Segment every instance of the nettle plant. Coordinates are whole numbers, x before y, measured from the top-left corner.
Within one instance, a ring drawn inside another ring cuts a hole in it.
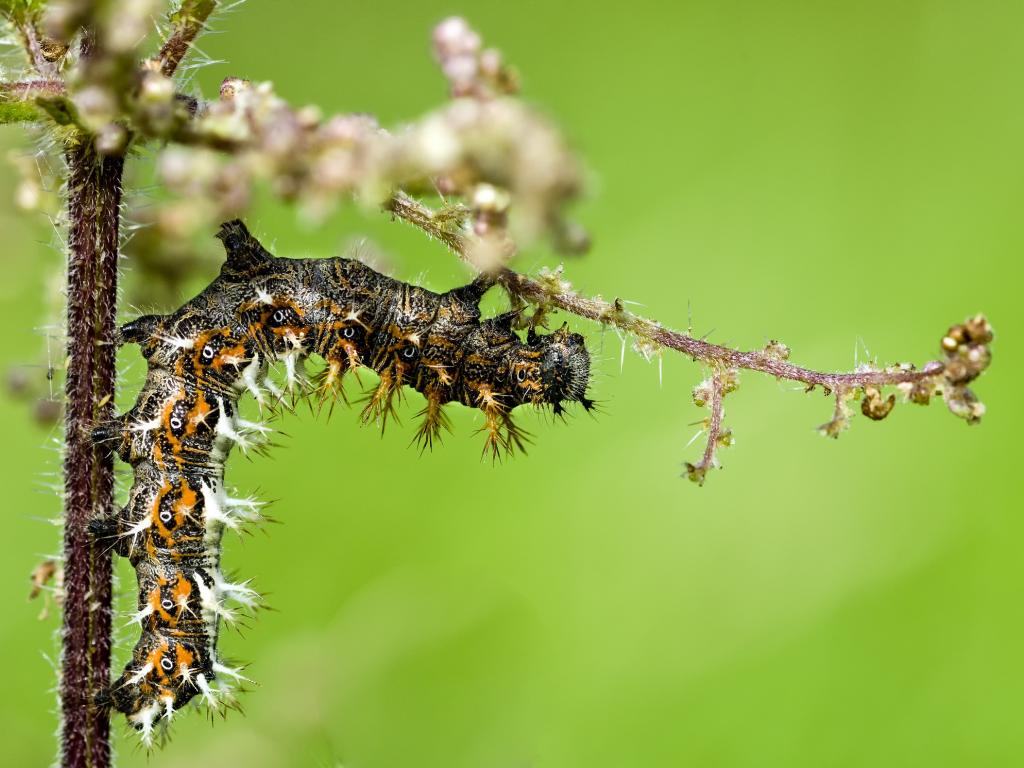
[[[579,295],[560,269],[527,276],[512,268],[516,252],[544,238],[562,252],[585,252],[588,235],[564,213],[583,190],[581,169],[556,127],[519,99],[515,72],[460,18],[445,19],[433,31],[433,50],[452,98],[420,119],[387,130],[364,114],[326,117],[315,107],[293,107],[266,84],[228,78],[212,100],[198,92],[183,65],[220,5],[216,0],[185,0],[167,14],[160,0],[0,0],[9,49],[0,87],[0,122],[24,124],[36,141],[35,153],[15,159],[24,176],[15,195],[22,208],[57,206],[66,249],[64,403],[49,413],[64,420],[63,559],[36,573],[37,587],[60,574],[63,625],[60,687],[62,765],[101,768],[110,764],[109,711],[122,710],[147,744],[164,731],[175,711],[194,698],[217,710],[235,704],[230,685],[241,673],[217,660],[216,639],[221,623],[256,605],[258,596],[244,584],[230,584],[218,572],[220,533],[259,520],[259,504],[226,493],[222,465],[231,446],[257,446],[269,428],[240,418],[234,403],[248,391],[268,413],[305,395],[333,403],[346,372],[365,366],[380,377],[363,411],[363,421],[384,425],[405,385],[424,395],[418,440],[428,447],[446,427],[445,403],[477,407],[484,413],[485,454],[521,450],[523,437],[510,412],[523,403],[561,413],[565,402],[588,408],[589,358],[583,337],[552,325],[552,315],[565,312],[615,330],[647,360],[672,349],[703,365],[708,376],[692,390],[695,403],[705,410],[705,449],[683,474],[701,485],[732,434],[723,424],[723,404],[744,368],[821,390],[835,401],[832,417],[819,431],[834,438],[847,428],[854,406],[872,420],[886,419],[899,399],[922,405],[940,397],[953,414],[975,424],[985,410],[967,386],[989,366],[992,329],[980,314],[952,327],[941,338],[941,358],[926,364],[862,365],[852,372],[822,372],[796,366],[781,341],[747,352],[720,346],[634,314],[620,301]],[[340,204],[354,203],[411,225],[472,266],[477,276],[469,285],[439,295],[386,277],[351,259],[293,260],[273,257],[237,219],[247,210],[256,184],[265,186],[315,220],[333,215]],[[197,265],[190,240],[218,231],[228,255],[218,278],[198,296],[167,316],[146,315],[117,328],[119,261],[123,256],[173,292]],[[111,555],[130,557],[138,575],[141,638],[123,675],[111,681]],[[113,413],[116,349],[137,342],[148,361],[148,378],[134,407],[121,417]],[[151,163],[165,196],[141,209],[123,202],[125,162]],[[135,480],[124,509],[115,508],[114,453],[133,465]],[[481,319],[479,299],[495,286],[508,294],[509,312]],[[325,364],[315,376],[304,371],[311,355]],[[276,382],[267,372],[271,363],[284,372]],[[123,218],[136,230],[129,242]]]

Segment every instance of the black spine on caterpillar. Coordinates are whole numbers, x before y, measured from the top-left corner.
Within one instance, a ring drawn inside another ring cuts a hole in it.
[[[154,728],[199,694],[215,708],[229,700],[228,684],[241,676],[217,658],[219,621],[232,619],[237,605],[253,607],[258,596],[245,585],[227,582],[220,573],[220,541],[224,528],[236,528],[258,516],[251,501],[231,498],[224,490],[223,467],[229,448],[257,445],[266,427],[240,418],[236,406],[239,396],[250,392],[261,406],[272,405],[297,385],[322,401],[340,394],[344,373],[360,365],[372,368],[381,378],[363,412],[363,420],[385,424],[404,385],[426,397],[416,440],[428,448],[448,424],[442,408],[451,401],[478,408],[485,414],[486,452],[521,450],[524,435],[512,421],[511,410],[525,403],[561,411],[563,402],[576,401],[588,410],[589,357],[582,337],[563,328],[549,335],[530,331],[525,344],[513,330],[514,312],[482,321],[478,303],[494,282],[484,277],[442,295],[388,278],[357,261],[341,258],[292,260],[271,256],[239,220],[223,224],[218,234],[228,254],[219,276],[199,295],[168,316],[143,316],[121,328],[122,342],[138,344],[149,365],[145,384],[133,408],[115,420],[98,426],[93,436],[133,466],[134,480],[127,505],[112,519],[93,521],[92,532],[135,566],[139,589],[137,619],[143,631],[127,667],[103,697],[150,741]],[[311,383],[304,380],[304,360],[312,354],[324,360],[325,368]],[[283,363],[286,383],[280,387],[267,376],[268,364]]]

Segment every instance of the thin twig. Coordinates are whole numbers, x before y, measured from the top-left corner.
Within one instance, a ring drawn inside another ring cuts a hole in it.
[[[809,386],[822,386],[832,390],[842,387],[857,387],[870,384],[885,385],[919,381],[940,374],[944,367],[941,362],[931,361],[920,370],[902,369],[840,373],[815,371],[780,360],[761,350],[742,351],[711,343],[662,326],[656,322],[636,315],[624,309],[620,303],[610,303],[598,298],[586,298],[570,290],[551,289],[544,283],[506,269],[501,276],[501,281],[511,292],[532,303],[547,303],[575,315],[613,326],[682,353],[697,361],[762,372],[777,378],[801,382]]]
[[[541,281],[506,268],[499,272],[499,281],[510,293],[535,305],[555,307],[580,317],[615,327],[661,346],[672,349],[707,364],[758,371],[778,378],[801,382],[808,386],[822,386],[831,390],[869,385],[879,386],[918,381],[933,377],[942,372],[944,365],[937,361],[928,362],[921,370],[901,368],[879,371],[862,371],[847,373],[821,372],[791,364],[762,350],[742,351],[711,343],[665,327],[655,321],[644,318],[626,310],[620,301],[609,302],[602,299],[581,296],[558,277]],[[453,228],[449,218],[440,218],[429,208],[400,191],[384,204],[385,210],[439,240],[463,260],[468,260],[472,235]],[[504,249],[509,257],[515,250],[508,240]]]
[[[34,21],[29,18],[19,25],[19,29],[28,56],[37,73],[44,77],[52,77],[56,72],[56,66],[46,59],[40,43]]]
[[[35,79],[15,82],[0,82],[0,124],[23,122],[35,122],[46,119],[49,113],[43,108],[42,101],[61,97],[66,91],[63,82],[49,79]]]
[[[712,391],[711,414],[708,421],[707,434],[707,443],[700,466],[706,469],[712,467],[715,458],[715,454],[721,432],[725,386],[723,376],[719,371],[712,376]]]
[[[12,82],[0,83],[0,94],[9,99],[21,99],[30,100],[39,95],[63,95],[66,91],[65,83],[59,80],[44,78]]]
[[[688,477],[702,486],[707,472],[715,464],[715,456],[722,434],[723,403],[726,389],[726,381],[727,373],[720,371],[715,371],[710,378],[710,414],[706,422],[707,443],[701,460],[697,465],[686,463]]]
[[[462,259],[467,261],[467,238],[459,229],[450,227],[450,218],[447,223],[436,215],[437,213],[419,201],[402,192],[397,192],[383,204],[383,208],[400,219],[415,226],[431,237],[440,241],[451,251]],[[459,208],[463,213],[463,217],[468,216],[469,212],[467,208]]]
[[[179,8],[171,17],[173,28],[172,32],[161,48],[158,55],[162,73],[168,77],[172,76],[189,50],[194,40],[204,28],[207,20],[217,5],[216,0],[183,0]]]

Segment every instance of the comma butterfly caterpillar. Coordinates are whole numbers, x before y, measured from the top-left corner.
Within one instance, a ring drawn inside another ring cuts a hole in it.
[[[442,408],[453,401],[483,411],[487,453],[523,449],[524,433],[512,422],[511,411],[523,403],[563,411],[563,402],[576,401],[589,410],[594,402],[586,397],[591,362],[582,337],[563,328],[548,335],[529,330],[525,344],[513,330],[514,312],[482,320],[479,303],[495,280],[482,275],[468,285],[440,294],[386,277],[357,261],[343,258],[293,259],[273,257],[238,220],[223,224],[218,234],[228,255],[218,277],[197,296],[170,315],[145,315],[121,327],[122,342],[139,344],[148,364],[147,379],[132,409],[95,429],[94,437],[134,467],[134,480],[126,506],[111,518],[92,521],[91,532],[133,563],[139,584],[137,619],[143,632],[123,673],[100,698],[102,703],[123,712],[148,745],[155,729],[198,694],[215,709],[231,702],[230,683],[245,678],[217,658],[219,623],[256,604],[259,596],[245,584],[228,582],[219,571],[222,532],[259,518],[257,504],[229,496],[224,487],[224,461],[234,444],[244,449],[258,443],[267,427],[241,418],[236,401],[248,391],[260,405],[278,401],[297,384],[322,402],[340,394],[343,375],[361,365],[373,369],[380,378],[363,411],[363,421],[386,422],[404,385],[419,391],[426,400],[416,440],[429,448],[448,423]],[[313,354],[325,361],[323,372],[307,383],[303,374],[303,362]],[[282,363],[286,382],[277,385],[267,374],[270,363]]]

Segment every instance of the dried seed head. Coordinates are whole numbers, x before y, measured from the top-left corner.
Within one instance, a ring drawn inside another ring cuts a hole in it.
[[[787,345],[780,341],[772,339],[765,347],[764,350],[765,355],[772,359],[780,361],[785,361],[789,359],[790,353],[790,349]]]
[[[723,395],[726,395],[736,391],[739,386],[739,371],[735,367],[726,371],[721,375],[723,386]]]
[[[848,400],[855,396],[855,392],[849,391],[837,390],[835,393],[835,406],[832,419],[818,428],[819,433],[823,435],[834,439],[838,438],[839,434],[849,428],[850,422],[850,410],[847,404]]]
[[[695,406],[703,408],[711,401],[712,393],[713,382],[709,377],[693,388],[692,395]]]
[[[976,378],[988,367],[991,361],[991,351],[988,346],[994,338],[992,327],[983,315],[976,315],[963,323],[951,327],[941,342],[942,349],[946,357],[945,378],[951,384],[957,386],[965,384]]]
[[[964,387],[954,388],[944,394],[948,409],[955,415],[966,420],[970,424],[977,424],[986,411],[984,404],[980,402],[971,390]]]
[[[875,421],[879,421],[887,417],[895,405],[896,399],[895,394],[890,394],[888,398],[883,398],[881,390],[874,386],[869,385],[864,387],[863,394],[861,401],[861,408],[862,414]]]
[[[953,414],[965,419],[969,424],[977,423],[985,412],[985,407],[965,385],[977,378],[990,364],[992,359],[990,344],[994,338],[994,331],[984,315],[978,314],[950,328],[940,344],[945,357],[944,366],[933,381],[931,392],[936,391],[941,380],[941,391],[947,406]],[[927,402],[927,392],[911,391],[911,397],[917,402]]]
[[[694,482],[701,486],[703,485],[706,478],[706,472],[707,468],[702,464],[694,464],[687,461],[684,465],[686,472],[686,477],[692,482]]]
[[[219,96],[222,101],[231,101],[241,93],[251,89],[251,81],[243,78],[233,77],[228,77],[222,81],[219,92]]]
[[[910,402],[920,405],[928,405],[931,398],[936,392],[937,382],[936,377],[926,379],[922,379],[915,382],[908,382],[898,385],[898,388]]]
[[[44,36],[40,41],[40,48],[44,59],[48,62],[52,63],[61,59],[68,52],[68,43]]]

